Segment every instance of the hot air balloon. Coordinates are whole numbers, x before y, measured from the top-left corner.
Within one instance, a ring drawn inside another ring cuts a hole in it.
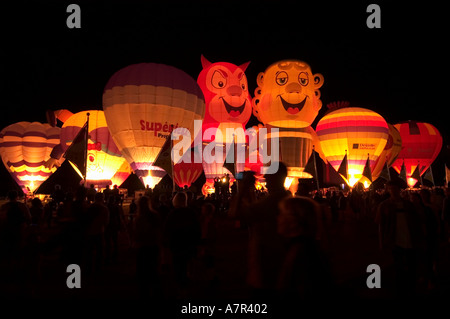
[[[64,152],[68,149],[72,142],[86,122],[89,112],[89,121],[88,125],[89,131],[89,138],[87,148],[87,153],[86,180],[87,184],[93,184],[102,187],[112,184],[111,180],[116,173],[126,161],[120,152],[112,138],[107,127],[104,112],[96,110],[89,110],[76,113],[68,117],[61,128],[60,139],[60,143],[52,152],[51,157],[54,159],[49,161],[48,165],[51,166],[55,164],[55,160],[59,160]]]
[[[50,154],[54,146],[59,144],[60,128],[37,122],[20,122],[8,126],[0,132],[0,152],[3,163],[15,180],[25,193],[34,192],[52,173],[56,171],[56,167],[51,169],[45,167],[45,162],[50,158]]]
[[[203,120],[204,112],[204,100],[203,95],[195,80],[183,71],[169,65],[150,63],[142,63],[128,66],[118,71],[110,78],[105,87],[103,95],[103,107],[110,132],[119,149],[133,170],[141,179],[145,185],[151,185],[147,179],[153,179],[150,172],[153,168],[153,164],[166,140],[167,136],[176,128],[183,128],[190,133],[190,146],[194,137],[194,120]],[[175,146],[178,141],[174,141]]]
[[[438,155],[442,147],[443,140],[441,135],[437,129],[433,125],[426,123],[415,121],[407,121],[393,125],[399,131],[402,141],[402,147],[400,152],[392,167],[399,173],[403,163],[405,164],[408,187],[412,187],[416,184],[417,180],[411,176],[419,164],[420,165],[419,170],[420,176],[427,170]]]
[[[223,168],[227,152],[230,151],[231,143],[237,143],[236,150],[245,153],[246,138],[244,134],[246,124],[249,120],[252,113],[252,108],[245,71],[250,62],[238,66],[227,62],[218,62],[212,63],[201,55],[202,70],[199,75],[197,81],[205,97],[205,116],[202,127],[204,144],[214,143],[203,149],[203,165],[207,179],[211,178],[220,177],[227,173],[235,174]],[[235,163],[236,167],[236,171],[244,171],[244,160],[240,161],[237,157],[232,159]],[[209,152],[208,149],[212,149],[212,146],[220,148],[223,156],[221,157],[214,151]],[[235,139],[233,136],[234,132],[236,135]]]
[[[377,179],[385,166],[390,167],[394,162],[397,158],[401,150],[402,144],[402,140],[400,134],[396,128],[392,125],[388,123],[389,133],[388,140],[384,149],[380,155],[374,167],[372,172],[372,176],[373,180]]]
[[[269,132],[268,137],[279,137],[280,160],[284,162],[288,169],[288,181],[296,181],[300,178],[310,178],[310,174],[302,173],[314,146],[317,152],[321,153],[318,139],[314,131],[310,126],[314,120],[322,106],[319,89],[323,85],[324,81],[322,74],[313,74],[309,65],[303,61],[293,60],[284,60],[272,64],[265,71],[258,74],[257,81],[258,86],[255,91],[255,96],[253,100],[253,114],[262,122]],[[276,127],[280,132],[275,136],[270,132]]]
[[[173,175],[172,177],[177,185],[181,188],[188,187],[198,179],[203,171],[202,163],[197,163],[194,161],[187,159],[186,156],[191,151],[191,157],[189,158],[194,158],[195,147],[186,153],[184,157],[177,163],[173,165]]]
[[[387,142],[389,134],[389,129],[386,122],[382,116],[375,112],[365,108],[353,107],[343,107],[327,113],[318,123],[316,129],[317,134],[320,140],[322,150],[326,158],[337,172],[340,165],[346,154],[348,163],[348,183],[352,188],[356,182],[361,179],[367,159],[369,159],[370,165],[372,170],[378,158],[383,151]]]

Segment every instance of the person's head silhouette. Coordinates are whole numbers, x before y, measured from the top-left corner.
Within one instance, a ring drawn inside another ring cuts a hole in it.
[[[284,186],[285,180],[287,176],[287,168],[285,164],[281,162],[279,162],[277,172],[276,172],[272,174],[266,174],[264,175],[266,182],[267,188],[269,192],[276,190],[284,189]]]

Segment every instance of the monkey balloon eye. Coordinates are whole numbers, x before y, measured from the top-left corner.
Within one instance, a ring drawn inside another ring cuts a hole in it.
[[[308,74],[305,72],[301,72],[298,77],[299,83],[303,86],[307,86],[309,82]]]
[[[226,86],[227,82],[226,78],[218,71],[215,71],[212,76],[211,81],[212,84],[215,88],[220,89],[224,88]]]
[[[285,72],[281,72],[276,75],[276,83],[281,86],[285,85],[288,81],[288,74]]]

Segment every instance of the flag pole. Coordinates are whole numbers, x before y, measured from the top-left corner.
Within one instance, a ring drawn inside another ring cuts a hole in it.
[[[86,128],[85,144],[84,153],[84,157],[85,169],[83,179],[84,177],[84,187],[86,187],[87,179],[86,181],[87,171],[87,156],[88,148],[89,130],[89,120],[90,114],[89,112],[85,115],[87,115]]]
[[[420,161],[418,161],[419,171],[419,181],[420,179],[421,188],[425,188],[424,187],[423,181],[420,168]]]
[[[170,154],[171,170],[172,181],[173,185],[172,184],[173,188],[172,194],[174,194],[176,190],[175,180],[173,166],[174,168],[174,164],[172,160],[172,154]],[[172,153],[173,151],[173,144],[172,135],[171,133],[168,137],[170,140],[170,149]],[[192,161],[192,158],[191,159]]]
[[[385,160],[386,167],[388,174],[388,178],[390,182],[391,179],[390,172],[388,162],[387,155],[386,158],[386,162]]]
[[[315,174],[316,178],[317,188],[318,192],[320,190],[319,183],[318,175],[317,170],[316,162],[315,151],[315,145],[313,145],[313,158]]]

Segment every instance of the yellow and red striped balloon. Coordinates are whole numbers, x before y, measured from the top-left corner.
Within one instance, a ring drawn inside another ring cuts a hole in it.
[[[322,150],[328,161],[337,171],[346,153],[348,162],[348,184],[352,187],[362,176],[367,159],[369,157],[371,169],[384,149],[388,139],[389,131],[388,125],[382,116],[375,112],[365,108],[353,107],[345,107],[327,113],[317,124],[316,131],[319,138]]]
[[[45,162],[50,158],[50,154],[54,146],[59,144],[60,128],[37,122],[19,122],[8,126],[0,132],[0,152],[3,163],[14,179],[25,193],[34,192],[52,173],[56,171],[56,167],[50,169],[45,167]]]

